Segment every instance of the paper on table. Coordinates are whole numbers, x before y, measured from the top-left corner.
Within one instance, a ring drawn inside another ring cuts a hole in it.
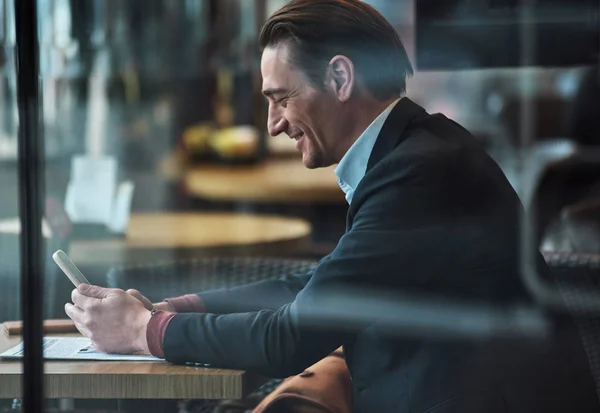
[[[43,346],[44,358],[48,360],[77,360],[100,361],[161,361],[163,360],[150,355],[131,355],[111,354],[99,352],[93,347],[90,339],[83,337],[44,337]],[[23,357],[23,343],[20,344],[1,354],[0,358],[7,359],[19,359]]]

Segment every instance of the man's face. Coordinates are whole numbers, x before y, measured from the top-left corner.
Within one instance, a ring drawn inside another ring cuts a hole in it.
[[[338,152],[336,147],[339,143],[336,134],[339,130],[336,126],[342,118],[339,103],[333,94],[326,90],[318,90],[310,86],[309,82],[301,71],[291,65],[289,57],[289,45],[285,42],[273,47],[269,47],[265,49],[262,56],[261,67],[263,82],[263,94],[268,98],[269,106],[267,126],[270,135],[275,136],[284,133],[296,141],[297,149],[302,153],[303,163],[309,169],[328,166],[340,161],[333,155]]]

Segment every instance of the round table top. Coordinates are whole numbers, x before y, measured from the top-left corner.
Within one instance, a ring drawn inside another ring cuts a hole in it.
[[[139,252],[153,252],[155,258],[162,253],[167,255],[177,250],[177,258],[182,258],[180,252],[186,250],[196,256],[200,250],[237,251],[261,251],[267,254],[279,247],[300,248],[308,243],[311,233],[311,224],[301,219],[272,216],[226,213],[172,213],[132,214],[125,238],[119,239],[85,240],[75,240],[70,244],[69,253],[74,262],[84,262],[90,264],[100,264],[111,262],[131,261],[132,256],[141,256]]]
[[[214,201],[245,201],[265,203],[330,203],[345,202],[344,194],[339,187],[334,171],[335,167],[312,169],[307,169],[297,157],[289,159],[271,159],[255,165],[234,166],[220,165],[204,165],[191,168],[184,176],[185,184],[189,193],[194,196]]]

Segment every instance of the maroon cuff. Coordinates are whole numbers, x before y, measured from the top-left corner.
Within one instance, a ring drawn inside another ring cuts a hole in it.
[[[196,313],[207,312],[203,302],[199,296],[195,294],[188,294],[183,296],[172,298],[165,299],[164,301],[168,302],[171,306],[173,311],[179,313]]]
[[[164,358],[163,345],[164,336],[168,325],[172,319],[177,314],[163,311],[158,311],[153,315],[152,315],[147,325],[146,337],[149,350],[152,355],[159,358]]]

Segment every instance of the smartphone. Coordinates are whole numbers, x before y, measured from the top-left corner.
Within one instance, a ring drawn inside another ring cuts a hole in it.
[[[86,284],[90,284],[89,282],[66,254],[61,250],[57,250],[52,256],[53,259],[73,284],[77,287],[82,283]]]

